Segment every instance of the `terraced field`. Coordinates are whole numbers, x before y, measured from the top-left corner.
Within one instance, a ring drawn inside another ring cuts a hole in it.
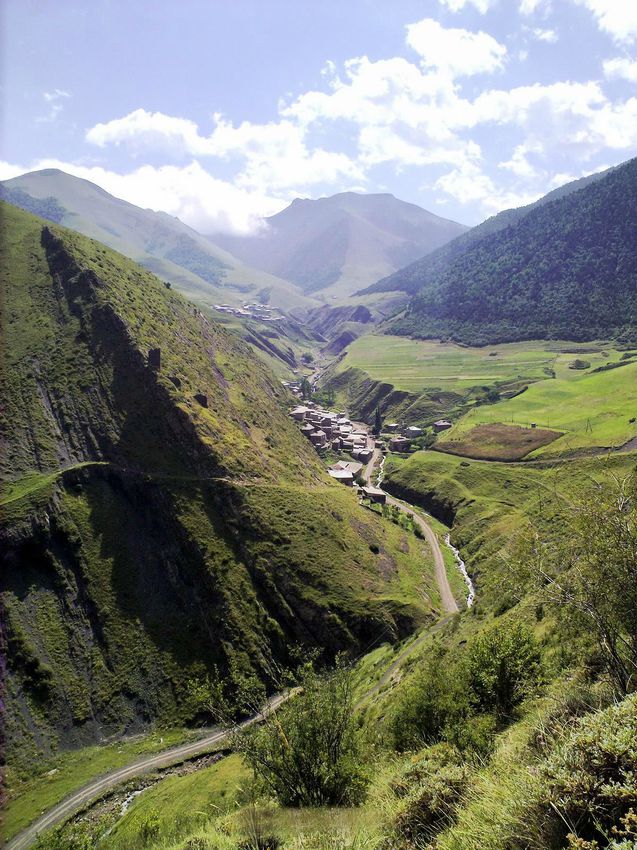
[[[498,423],[528,428],[534,424],[537,428],[563,432],[563,436],[530,452],[529,456],[554,456],[575,450],[602,447],[620,447],[637,436],[637,362],[629,362],[619,368],[601,372],[579,372],[571,369],[571,375],[535,383],[519,396],[493,404],[472,408],[445,436],[439,447],[451,447],[454,442],[464,444],[466,454],[472,455],[472,446],[477,449],[483,441],[480,426]],[[504,433],[501,437],[502,458],[506,459],[507,440]]]
[[[590,365],[588,371],[620,357],[616,350],[602,343],[598,345],[543,341],[506,344],[477,348],[472,348],[434,341],[414,340],[395,336],[370,334],[359,338],[351,345],[338,371],[353,367],[364,370],[373,379],[390,383],[397,389],[415,392],[436,388],[461,394],[476,386],[493,386],[521,379],[532,382],[552,377],[552,373],[566,380],[575,379],[583,373],[569,367],[577,359],[585,359]]]

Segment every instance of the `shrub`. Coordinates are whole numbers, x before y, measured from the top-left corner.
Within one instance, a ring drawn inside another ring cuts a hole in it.
[[[408,846],[418,846],[451,820],[468,785],[470,774],[468,766],[458,762],[457,753],[445,744],[428,749],[418,761],[410,763],[392,783],[392,790],[400,801],[391,826],[391,837]],[[397,846],[393,843],[387,846]]]
[[[390,729],[394,747],[399,750],[419,749],[424,746],[441,740],[446,726],[466,708],[466,700],[463,707],[462,695],[454,693],[453,684],[455,677],[449,675],[449,665],[446,656],[440,652],[434,652],[415,675],[412,681],[404,690],[390,721]]]
[[[479,712],[493,712],[501,719],[510,718],[515,708],[538,684],[541,672],[539,647],[530,631],[521,624],[496,624],[485,629],[468,646],[464,670],[470,704]]]
[[[260,781],[285,806],[357,805],[364,799],[369,781],[364,767],[361,735],[355,723],[351,673],[341,666],[321,677],[309,667],[301,678],[301,693],[290,700],[283,708],[268,715],[261,727],[251,727],[237,737],[237,746]]]
[[[575,837],[589,841],[597,840],[600,847],[612,846],[613,834],[617,834],[620,821],[624,820],[624,831],[634,822],[630,816],[631,809],[637,808],[637,697],[633,696],[605,710],[582,718],[576,729],[553,753],[542,768],[541,775],[544,791],[542,805],[563,823],[571,825],[571,832]]]

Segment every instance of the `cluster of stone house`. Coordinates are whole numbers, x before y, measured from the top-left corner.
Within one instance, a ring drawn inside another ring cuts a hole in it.
[[[214,304],[213,306],[218,312],[230,314],[246,318],[250,318],[265,322],[275,322],[283,320],[283,316],[277,314],[277,309],[258,303],[245,303],[240,308],[225,304]]]
[[[407,452],[411,447],[411,441],[416,438],[422,436],[424,432],[422,428],[415,426],[402,426],[398,423],[384,423],[382,431],[389,435],[388,446],[390,451],[399,452]]]
[[[329,449],[348,452],[354,459],[362,464],[367,463],[372,457],[373,449],[368,446],[368,435],[365,431],[357,430],[345,412],[334,412],[323,409],[311,401],[306,404],[295,407],[288,415],[300,424],[302,432],[319,451]]]

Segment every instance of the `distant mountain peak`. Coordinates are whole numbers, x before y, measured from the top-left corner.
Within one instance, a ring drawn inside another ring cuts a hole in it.
[[[295,283],[307,293],[316,293],[330,298],[347,296],[358,289],[443,245],[466,230],[465,226],[428,212],[414,204],[402,201],[390,193],[368,193],[349,191],[316,199],[296,198],[282,211],[266,219],[267,230],[249,237],[214,234],[210,238],[251,265]]]
[[[5,200],[44,218],[63,224],[83,234],[97,239],[139,263],[173,284],[194,300],[209,304],[228,301],[239,303],[247,297],[261,301],[269,299],[272,304],[286,310],[316,306],[315,301],[303,295],[295,285],[248,266],[175,217],[165,213],[142,208],[116,197],[92,182],[53,168],[30,172],[0,183],[0,190]]]

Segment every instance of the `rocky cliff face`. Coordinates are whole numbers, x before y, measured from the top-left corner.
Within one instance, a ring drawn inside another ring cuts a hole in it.
[[[382,637],[401,637],[429,614],[428,605],[406,603],[379,565],[379,552],[399,569],[402,557],[378,517],[360,513],[350,493],[326,480],[315,454],[286,415],[287,400],[280,386],[240,340],[219,327],[145,271],[102,246],[7,206],[3,207],[2,284],[6,309],[1,428],[2,452],[2,599],[9,665],[6,687],[10,752],[16,759],[142,727],[155,719],[187,723],[203,716],[205,696],[217,679],[237,701],[262,687],[273,688],[278,667],[290,664],[296,645],[319,647],[327,657]]]

